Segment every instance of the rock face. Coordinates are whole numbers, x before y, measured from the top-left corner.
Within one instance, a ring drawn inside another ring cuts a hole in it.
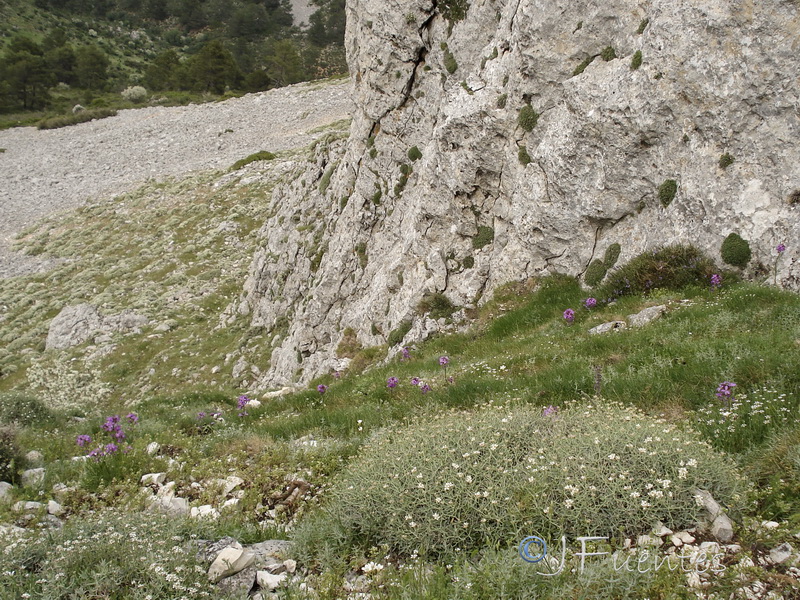
[[[426,294],[443,294],[456,306],[477,303],[502,283],[557,271],[579,275],[614,242],[622,246],[619,265],[645,250],[673,243],[693,243],[718,260],[721,242],[732,231],[749,240],[753,255],[749,272],[775,265],[774,246],[800,235],[800,158],[798,106],[800,62],[798,3],[719,0],[617,0],[581,2],[574,0],[348,0],[346,41],[355,105],[349,139],[318,144],[308,168],[274,191],[274,210],[263,227],[264,245],[254,258],[239,311],[274,336],[274,352],[261,384],[272,387],[308,379],[342,365],[335,351],[347,328],[352,328],[363,347],[381,344],[404,322],[421,320],[420,302]],[[800,289],[799,250],[790,246],[778,264],[777,281],[785,287]]]
[[[46,341],[46,349],[65,349],[85,342],[98,334],[105,334],[113,332],[139,332],[141,327],[145,326],[150,322],[147,318],[132,311],[128,310],[116,315],[103,317],[94,305],[85,303],[72,306],[65,306],[53,320],[50,325]]]

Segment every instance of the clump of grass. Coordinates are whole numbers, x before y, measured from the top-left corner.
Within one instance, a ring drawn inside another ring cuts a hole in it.
[[[238,170],[247,165],[257,161],[266,161],[273,160],[276,156],[272,153],[266,150],[262,150],[247,157],[239,160],[234,163],[231,168],[232,171]]]
[[[447,47],[444,51],[444,64],[445,68],[449,74],[453,74],[458,68],[458,64],[452,52]]]
[[[539,115],[530,104],[525,104],[520,110],[518,116],[518,123],[521,128],[527,132],[531,132],[538,122]]]
[[[415,145],[410,148],[407,153],[408,158],[413,162],[422,158],[422,153],[419,148]]]
[[[585,70],[594,60],[595,56],[594,55],[588,57],[577,66],[571,75],[576,76],[582,74]]]
[[[320,556],[382,546],[405,556],[441,557],[488,547],[505,547],[532,531],[551,539],[561,535],[634,535],[648,531],[658,519],[673,529],[692,525],[701,510],[694,499],[693,488],[708,489],[722,504],[732,501],[741,480],[732,465],[692,434],[622,406],[598,404],[546,411],[533,407],[518,408],[496,407],[472,413],[457,412],[425,418],[409,427],[389,428],[372,440],[334,486],[324,510],[302,525],[295,539],[299,553],[308,563]]]
[[[525,145],[519,147],[518,152],[518,159],[521,165],[526,166],[532,162],[532,159],[529,154]]]
[[[318,187],[320,194],[324,195],[329,187],[333,173],[336,167],[335,163],[334,165],[329,166],[324,173],[321,179]]]
[[[675,197],[677,192],[677,182],[673,179],[667,179],[658,187],[658,196],[659,200],[664,207],[667,207]]]
[[[728,153],[725,153],[720,156],[719,163],[720,168],[725,169],[734,163],[734,157]]]
[[[498,96],[496,103],[497,108],[501,109],[505,108],[507,103],[508,95],[509,94],[505,93]]]
[[[430,318],[437,320],[441,318],[448,318],[458,309],[443,293],[427,293],[418,304],[417,309],[420,314],[428,314]]]
[[[751,251],[749,242],[734,232],[728,235],[723,242],[720,251],[721,258],[727,264],[741,268],[745,268],[751,258]]]
[[[706,285],[715,270],[714,263],[693,245],[674,245],[643,253],[610,275],[599,293],[600,297],[612,298],[647,293],[655,289],[680,289],[693,285]]]
[[[636,31],[637,35],[641,35],[644,31],[649,23],[649,18],[644,18],[640,23]]]
[[[17,433],[15,428],[9,427],[0,427],[0,481],[12,483],[16,483],[18,478],[17,473],[22,463],[22,455],[17,440]]]
[[[39,427],[50,424],[53,418],[53,414],[38,396],[16,392],[0,393],[0,425],[14,425],[22,427]]]
[[[608,270],[603,261],[596,259],[591,261],[584,274],[584,282],[591,287],[597,286],[605,277]]]
[[[758,503],[761,512],[777,520],[788,520],[793,528],[800,525],[800,424],[796,424],[782,431],[775,431],[765,444],[747,455],[744,461],[746,471],[759,488]]]
[[[411,329],[412,325],[412,321],[407,320],[400,323],[397,328],[391,331],[387,339],[387,344],[391,347],[401,343],[404,338]]]
[[[797,189],[790,193],[788,197],[787,201],[790,205],[799,204],[800,204],[800,189]]]
[[[100,108],[81,111],[76,113],[43,119],[37,125],[37,129],[44,130],[60,128],[100,119],[116,116],[117,111],[112,109]]]
[[[621,251],[621,245],[615,242],[608,246],[605,252],[603,261],[606,268],[609,269],[613,268],[616,264],[620,255]]]
[[[602,50],[600,56],[604,61],[608,62],[616,58],[616,54],[615,50],[612,46],[608,46]]]
[[[637,70],[641,67],[642,63],[643,57],[641,50],[637,50],[634,54],[631,61],[630,68],[632,70]]]
[[[478,226],[476,235],[472,239],[472,245],[474,249],[478,250],[492,243],[494,239],[494,228],[487,226]]]

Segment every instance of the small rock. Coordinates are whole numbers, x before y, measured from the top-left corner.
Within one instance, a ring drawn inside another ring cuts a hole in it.
[[[708,491],[695,488],[694,493],[695,497],[698,501],[708,512],[711,519],[714,519],[723,512],[721,507],[714,499],[712,495]]]
[[[226,496],[243,483],[245,482],[242,478],[232,475],[223,480],[224,479],[217,479],[213,481],[218,486],[222,488],[222,495]]]
[[[6,482],[0,482],[0,503],[9,503],[12,498],[12,491],[13,487],[10,483]]]
[[[288,577],[287,573],[273,574],[268,571],[258,571],[256,575],[256,581],[261,589],[272,591],[278,588]]]
[[[44,481],[45,469],[40,467],[23,471],[21,478],[22,485],[32,487],[39,485]]]
[[[660,537],[664,537],[668,535],[672,535],[673,531],[666,527],[663,523],[659,521],[653,529],[653,535]]]
[[[228,547],[242,548],[241,544],[229,535],[216,541],[200,540],[196,542],[198,546],[198,557],[200,561],[208,564],[209,566],[222,550]]]
[[[142,476],[140,480],[140,483],[145,486],[150,485],[161,485],[165,482],[166,478],[166,473],[149,473]]]
[[[235,574],[221,579],[217,584],[217,588],[222,592],[238,598],[248,594],[255,587],[257,570],[254,566],[250,566]]]
[[[760,526],[764,528],[765,529],[772,530],[776,529],[780,526],[778,522],[772,521],[763,521]]]
[[[222,508],[223,509],[234,507],[240,502],[240,498],[230,498],[223,503]]]
[[[701,550],[705,551],[709,554],[720,554],[720,547],[719,543],[711,541],[706,542],[702,542],[699,547]]]
[[[607,333],[611,331],[621,331],[626,329],[627,325],[625,321],[613,321],[602,324],[590,329],[588,333],[592,335],[602,334]]]
[[[32,501],[18,501],[12,506],[12,510],[17,513],[24,512],[26,513],[37,512],[45,506],[41,503]]]
[[[28,463],[34,465],[38,465],[43,463],[43,457],[42,453],[36,450],[32,450],[26,453],[25,458]]]
[[[243,549],[230,546],[222,550],[211,565],[208,571],[208,578],[211,583],[216,583],[222,579],[228,577],[237,573],[252,565],[255,561],[255,557],[252,553],[244,551]]]
[[[647,546],[661,546],[664,542],[658,537],[647,535],[638,536],[636,545],[640,547]]]
[[[721,542],[726,543],[731,541],[733,537],[733,525],[730,519],[724,514],[719,514],[714,520],[711,527],[711,533],[715,538]]]
[[[691,544],[695,542],[695,539],[692,535],[685,531],[680,531],[670,537],[672,542],[675,546],[679,547],[684,544]]]
[[[247,408],[251,408],[256,409],[254,408],[259,408],[263,405],[262,404],[259,400],[255,399],[251,399],[247,404]]]
[[[793,550],[792,546],[788,542],[784,542],[775,548],[770,551],[770,557],[771,561],[775,564],[781,564],[787,561],[791,557]]]
[[[631,327],[641,327],[661,317],[667,311],[667,307],[663,304],[658,306],[649,307],[633,315],[628,315],[628,321]]]
[[[157,455],[161,449],[161,445],[155,441],[148,444],[146,448],[146,453],[151,456]]]
[[[283,564],[286,567],[286,571],[290,574],[294,574],[296,571],[297,564],[295,560],[290,559],[286,559]]]
[[[47,510],[48,514],[52,515],[57,517],[63,515],[64,511],[63,507],[57,502],[53,500],[49,500],[47,506]]]
[[[160,498],[171,499],[175,494],[174,490],[176,483],[172,481],[165,484],[157,491],[156,495]]]
[[[215,520],[220,517],[220,513],[213,506],[209,505],[203,505],[198,507],[192,507],[190,510],[190,517],[199,519],[204,518]]]

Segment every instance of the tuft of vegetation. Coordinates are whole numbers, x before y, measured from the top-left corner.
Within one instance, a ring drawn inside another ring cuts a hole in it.
[[[787,201],[790,205],[799,204],[800,204],[800,189],[797,189],[790,193],[787,199]]]
[[[411,329],[413,323],[409,320],[404,320],[396,328],[391,331],[387,339],[387,344],[391,347],[399,345]]]
[[[613,268],[616,264],[619,257],[621,253],[621,245],[615,242],[609,245],[605,252],[603,262],[606,268],[609,269]]]
[[[16,483],[18,479],[18,472],[23,460],[21,451],[17,442],[17,433],[15,428],[3,426],[0,426],[0,481],[12,483]]]
[[[232,171],[238,170],[247,165],[257,161],[266,161],[273,160],[277,155],[265,150],[262,150],[247,157],[239,160],[234,163],[231,168]]]
[[[99,108],[97,109],[84,110],[71,114],[42,119],[37,125],[37,129],[45,130],[61,128],[100,119],[116,116],[118,111],[111,109]]]
[[[355,246],[355,252],[358,258],[360,267],[363,269],[367,267],[368,261],[367,249],[367,245],[365,242],[361,242]]]
[[[604,263],[604,262],[598,259],[595,259],[591,261],[584,274],[584,282],[591,287],[597,286],[605,277],[608,269]]]
[[[539,115],[530,104],[525,104],[520,110],[518,116],[518,123],[521,128],[527,132],[531,132],[538,122]]]
[[[749,242],[736,233],[731,233],[726,237],[721,246],[720,253],[722,260],[727,264],[741,268],[745,268],[751,258],[751,251]]]
[[[508,95],[509,94],[505,93],[498,96],[496,103],[497,108],[501,109],[505,108],[507,103]]]
[[[723,169],[727,169],[730,165],[734,163],[734,157],[728,153],[725,153],[720,156],[719,163],[719,167]]]
[[[672,202],[676,195],[677,191],[677,182],[673,179],[667,179],[658,187],[658,198],[663,207],[667,207]]]
[[[437,320],[443,318],[447,319],[459,309],[442,293],[437,292],[425,294],[417,307],[418,314],[428,314],[431,319]]]
[[[605,283],[598,294],[599,298],[611,299],[629,295],[646,294],[656,289],[679,290],[693,285],[707,286],[710,277],[715,271],[714,263],[699,250],[692,245],[674,245],[643,253],[609,275]]]
[[[441,12],[450,23],[451,27],[455,23],[463,20],[466,16],[469,6],[469,0],[441,0],[438,5]]]
[[[321,179],[318,187],[320,194],[324,195],[326,192],[330,184],[332,176],[335,170],[336,166],[335,164],[331,164],[325,171]]]
[[[588,57],[577,66],[571,75],[576,76],[582,74],[588,66],[592,63],[596,56],[593,55]]]
[[[24,427],[42,427],[52,424],[53,414],[39,396],[17,392],[5,392],[0,394],[0,425]]]
[[[538,407],[498,408],[430,416],[407,427],[390,428],[369,442],[361,455],[348,467],[332,489],[325,508],[302,527],[295,537],[299,553],[305,560],[381,547],[400,555],[437,559],[490,547],[509,547],[531,530],[551,541],[562,535],[634,536],[648,532],[657,520],[674,529],[692,526],[701,513],[693,495],[696,488],[708,490],[724,503],[732,502],[743,481],[732,463],[694,435],[625,406],[587,404],[545,415]],[[633,494],[644,500],[630,501]]]
[[[476,235],[472,239],[472,247],[477,250],[478,250],[492,243],[494,239],[494,228],[487,226],[478,226]]]
[[[415,145],[410,148],[407,152],[407,156],[412,162],[421,159],[423,155],[419,148]]]
[[[601,58],[605,61],[608,62],[616,58],[616,54],[615,50],[612,46],[608,46],[602,50],[600,54]]]
[[[458,68],[458,64],[453,54],[448,48],[444,48],[444,64],[445,68],[449,74],[453,74]]]
[[[143,103],[147,98],[148,94],[147,90],[142,86],[129,86],[121,92],[121,95],[124,100],[136,104]]]
[[[525,145],[521,145],[518,150],[518,159],[521,165],[526,166],[532,162],[532,159],[529,154]]]
[[[636,34],[639,35],[643,34],[644,30],[645,30],[649,23],[649,18],[644,18],[640,23],[637,29]]]
[[[463,259],[462,264],[462,265],[464,269],[470,269],[474,267],[475,261],[474,257],[472,255],[468,255]]]
[[[643,58],[641,50],[637,50],[634,54],[631,61],[630,68],[632,70],[637,70],[641,67]]]

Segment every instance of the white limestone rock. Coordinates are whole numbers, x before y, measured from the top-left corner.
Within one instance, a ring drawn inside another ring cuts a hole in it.
[[[208,578],[211,583],[216,583],[225,577],[233,575],[252,565],[256,559],[253,554],[240,548],[229,546],[222,550],[211,564],[208,571]]]

